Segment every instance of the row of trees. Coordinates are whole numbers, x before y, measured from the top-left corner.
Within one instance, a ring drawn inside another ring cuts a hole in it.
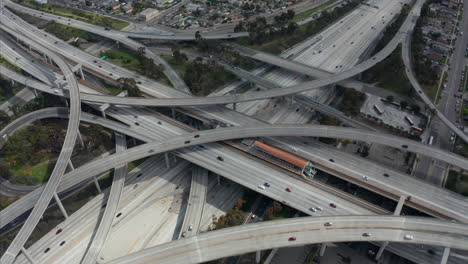
[[[213,222],[215,226],[215,230],[221,229],[223,228],[235,226],[243,224],[245,212],[241,209],[245,203],[247,201],[245,201],[241,199],[237,201],[234,207],[234,208],[228,210],[226,214],[222,216],[221,216]]]
[[[183,77],[185,82],[191,89],[193,94],[202,96],[203,95],[207,95],[209,92],[223,84],[227,81],[232,78],[232,75],[226,72],[223,67],[219,65],[213,60],[205,61],[201,58],[198,58],[193,61],[185,64]]]

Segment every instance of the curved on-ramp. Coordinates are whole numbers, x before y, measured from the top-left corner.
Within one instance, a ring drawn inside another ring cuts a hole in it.
[[[5,264],[11,264],[22,249],[24,245],[36,226],[47,207],[54,194],[61,180],[73,151],[77,136],[80,119],[81,105],[78,84],[71,69],[64,60],[49,50],[19,34],[16,34],[19,39],[28,43],[44,54],[50,57],[59,67],[62,71],[64,76],[67,80],[70,94],[70,116],[64,142],[55,166],[47,183],[40,197],[37,201],[36,205],[5,253],[0,259],[0,263]],[[14,33],[11,29],[3,28],[10,33]]]
[[[411,36],[412,30],[407,35],[403,42],[403,47],[402,57],[406,70],[406,74],[412,85],[418,95],[429,108],[433,110],[438,117],[453,131],[465,142],[468,143],[468,136],[444,115],[424,92],[424,90],[418,81],[416,77],[412,66],[411,57]]]
[[[108,262],[110,264],[139,264],[148,263],[168,264],[179,263],[192,264],[205,262],[225,257],[272,248],[329,242],[360,241],[384,241],[434,245],[465,250],[468,250],[468,226],[450,221],[444,221],[418,217],[378,216],[341,216],[337,217],[304,217],[273,221],[262,222],[223,229],[209,232],[142,250]],[[324,226],[328,222],[332,222],[332,226]],[[412,235],[412,239],[404,238]],[[297,238],[292,242],[291,237]],[[370,236],[364,236],[365,232]]]

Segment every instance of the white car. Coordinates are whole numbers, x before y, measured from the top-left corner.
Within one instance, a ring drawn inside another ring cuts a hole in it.
[[[193,225],[189,225],[188,230],[191,231],[192,231],[193,227]]]
[[[363,179],[367,181],[368,179],[368,177],[366,176],[362,176],[362,180]]]
[[[264,185],[260,185],[257,187],[263,190],[265,190],[265,186]]]
[[[59,93],[59,90],[57,89],[53,89],[54,94],[55,93]]]
[[[413,240],[414,238],[412,235],[406,234],[404,237],[405,240]]]

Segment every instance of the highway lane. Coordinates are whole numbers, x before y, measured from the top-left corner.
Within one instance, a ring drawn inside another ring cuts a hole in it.
[[[413,87],[416,91],[419,96],[428,107],[434,111],[436,116],[444,123],[459,137],[464,141],[468,143],[468,136],[461,130],[441,112],[435,104],[428,98],[419,82],[416,77],[412,66],[411,57],[411,36],[412,30],[407,35],[403,42],[403,49],[402,56],[404,64],[406,69],[405,72]]]
[[[407,18],[402,25],[399,32],[395,36],[381,51],[369,59],[348,70],[321,79],[303,83],[298,85],[271,90],[255,92],[246,94],[238,94],[221,96],[205,97],[166,98],[151,98],[147,99],[135,98],[114,98],[113,102],[106,102],[111,104],[140,105],[165,106],[195,106],[217,104],[224,104],[238,102],[252,101],[288,95],[302,92],[336,83],[340,81],[345,80],[362,72],[370,68],[387,57],[397,47],[405,33],[412,29],[419,14],[419,10],[424,0],[419,0],[414,6]],[[5,23],[12,22],[11,16],[5,16]]]
[[[62,71],[68,83],[68,87],[70,92],[70,116],[64,142],[55,166],[43,191],[34,208],[26,221],[0,260],[1,264],[11,264],[22,249],[24,245],[36,226],[47,207],[54,194],[68,165],[76,140],[77,136],[80,119],[81,105],[78,85],[73,72],[66,62],[49,50],[41,46],[34,42],[29,40],[30,45],[33,45],[37,49],[46,54],[57,64]],[[24,41],[29,41],[21,35],[17,37]]]
[[[214,141],[225,140],[233,138],[242,138],[260,136],[304,135],[313,136],[324,136],[331,137],[338,136],[349,137],[355,129],[316,126],[312,127],[300,126],[265,126],[267,127],[244,128],[222,128],[211,131],[203,131],[173,138],[164,142],[156,142],[150,143],[128,150],[124,153],[116,154],[92,163],[83,166],[69,173],[66,177],[67,180],[75,181],[73,185],[91,176],[108,170],[120,164],[148,156],[154,154],[179,148],[206,143]],[[439,151],[416,142],[408,142],[409,148],[415,150],[420,148],[420,152],[431,153],[437,156]],[[215,173],[223,173],[223,169],[227,169],[227,163],[218,160],[210,154],[207,159],[221,166],[220,170],[215,169]],[[458,212],[449,216],[462,221],[466,221],[465,216],[463,212]],[[10,210],[3,210],[0,214],[4,220],[10,215],[15,213]],[[305,202],[305,208],[299,207],[303,211],[307,212],[309,202]],[[256,189],[257,184],[254,182],[248,185],[249,188]],[[378,142],[384,141],[378,136],[372,136]],[[281,193],[282,191],[280,186],[275,186],[277,192]],[[26,199],[33,199],[35,193],[31,193]],[[283,198],[273,195],[273,198],[281,201]],[[456,160],[460,160],[460,158],[454,157],[449,159]],[[198,156],[202,155],[204,150],[200,150]],[[194,158],[186,157],[181,156],[191,161]],[[295,180],[291,178],[287,180],[292,183]],[[272,195],[269,190],[264,194]],[[390,145],[395,146],[395,143],[389,142]],[[240,184],[248,184],[241,180]],[[461,163],[467,161],[461,158]],[[239,164],[233,164],[234,168]],[[333,161],[329,160],[330,163],[336,163]],[[289,197],[292,198],[301,198],[299,197]],[[296,207],[293,203],[291,206]],[[243,170],[247,170],[246,166]],[[352,208],[351,204],[348,205]]]
[[[179,238],[183,237],[182,234],[185,233],[185,237],[193,236],[198,234],[200,227],[201,220],[203,213],[203,208],[205,204],[207,192],[208,184],[208,171],[205,169],[200,167],[196,167],[192,169],[192,179],[189,197],[187,207],[181,229],[179,236]]]
[[[427,244],[468,250],[468,229],[466,225],[452,222],[424,218],[412,217],[378,216],[341,216],[339,217],[305,217],[272,221],[262,222],[217,230],[201,234],[197,236],[179,240],[136,252],[109,262],[109,264],[144,263],[199,263],[234,255],[261,250],[289,246],[296,246],[327,242],[360,241],[386,241],[417,244]],[[326,222],[332,222],[331,226],[325,226]],[[404,239],[408,235],[413,239]],[[289,239],[295,237],[294,242]],[[364,236],[367,232],[370,236]]]
[[[28,249],[28,250],[37,263],[82,263],[82,259],[96,232],[106,207],[110,189],[108,188],[88,202],[32,245]],[[164,187],[171,184],[180,173],[189,167],[188,162],[179,162],[170,168],[166,168],[163,155],[157,155],[147,159],[141,164],[130,172],[126,178],[125,185],[118,207],[118,212],[122,213],[121,216],[115,219],[109,236],[105,245],[106,247],[112,238],[112,233],[116,231],[120,226],[136,215],[135,212],[144,208],[145,201],[149,199],[160,199],[172,194],[166,192]],[[14,264],[30,264],[23,255],[19,255]],[[49,247],[51,250],[45,255],[44,250]],[[59,235],[55,232],[60,228],[63,230]],[[64,245],[59,245],[64,241]]]
[[[125,180],[128,164],[118,165],[115,169],[112,183],[105,210],[99,224],[96,232],[95,232],[91,242],[87,249],[82,261],[83,264],[95,264],[107,238],[111,229],[114,220],[117,213],[120,198],[123,192]],[[126,150],[127,144],[125,135],[115,133],[116,147],[116,153]]]

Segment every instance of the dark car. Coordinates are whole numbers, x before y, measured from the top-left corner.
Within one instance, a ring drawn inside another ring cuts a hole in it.
[[[224,158],[220,156],[219,156],[216,158],[220,161],[224,161]]]
[[[291,237],[287,240],[290,241],[295,241],[298,239],[295,237]]]
[[[332,203],[330,203],[329,206],[333,208],[336,208],[337,207],[336,204]]]

